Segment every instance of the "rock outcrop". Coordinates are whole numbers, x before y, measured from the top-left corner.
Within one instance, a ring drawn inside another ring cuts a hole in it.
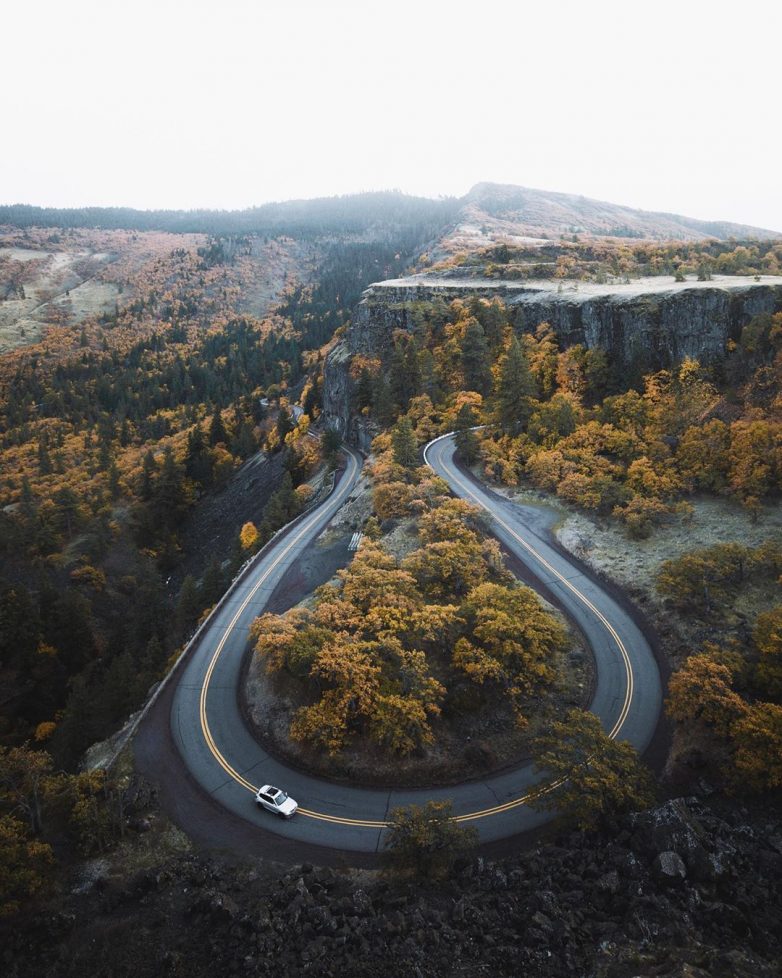
[[[360,420],[351,416],[350,362],[356,354],[385,358],[392,345],[394,330],[412,328],[415,304],[440,298],[447,302],[475,295],[487,298],[499,297],[507,304],[520,331],[532,331],[543,321],[552,325],[564,347],[577,344],[606,350],[614,368],[626,375],[667,367],[690,356],[708,364],[721,360],[729,340],[737,338],[743,326],[755,315],[782,310],[782,277],[749,278],[720,276],[710,281],[674,283],[669,279],[651,278],[625,284],[603,285],[588,283],[519,282],[478,279],[453,279],[418,276],[376,283],[366,291],[351,324],[326,361],[324,395],[325,416],[346,438],[364,448],[369,435]]]

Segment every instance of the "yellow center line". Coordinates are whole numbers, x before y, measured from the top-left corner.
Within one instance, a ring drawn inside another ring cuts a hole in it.
[[[301,528],[267,568],[246,596],[225,631],[215,650],[205,674],[200,695],[200,724],[206,742],[211,752],[220,765],[234,780],[255,794],[258,789],[231,766],[215,743],[209,724],[207,714],[207,695],[213,672],[227,641],[241,616],[260,588],[279,564],[320,518],[321,514],[316,513],[313,517],[306,521]],[[336,501],[340,503],[343,496],[349,492],[353,471],[346,480],[345,487],[338,495]],[[354,470],[358,467],[353,456],[349,456]]]
[[[231,766],[215,743],[207,718],[207,694],[213,671],[227,641],[239,619],[258,590],[277,566],[319,519],[319,514],[307,521],[261,576],[243,601],[218,644],[205,674],[200,696],[200,721],[203,734],[210,751],[220,765],[232,779],[254,794],[259,790]],[[627,716],[633,695],[634,684],[632,666],[626,649],[617,632],[595,605],[503,520],[492,512],[483,502],[445,463],[441,462],[444,469],[458,486],[482,508],[488,511],[496,522],[501,526],[574,594],[604,625],[616,643],[624,660],[627,682],[625,699],[620,716],[609,735],[612,739],[617,736]],[[547,794],[564,783],[565,779],[560,779],[503,804],[454,817],[456,822],[475,820],[507,811],[527,803],[533,795]],[[299,814],[317,820],[348,827],[380,829],[390,824],[385,820],[354,819],[331,815],[313,810],[299,808]],[[353,472],[336,500],[341,504],[341,498],[348,490]],[[351,454],[351,461],[354,468],[358,465]]]
[[[609,735],[610,739],[615,739],[626,720],[634,693],[634,677],[631,661],[625,646],[615,629],[594,604],[564,576],[558,571],[536,550],[497,515],[458,477],[456,473],[441,460],[441,465],[453,481],[482,508],[489,512],[495,522],[501,526],[567,588],[594,614],[607,630],[617,645],[624,663],[627,683],[623,707],[617,720]]]

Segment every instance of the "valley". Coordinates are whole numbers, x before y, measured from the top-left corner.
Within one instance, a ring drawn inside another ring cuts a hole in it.
[[[128,925],[151,872],[160,906],[194,873],[199,898],[171,909],[213,921],[220,955],[233,955],[222,921],[236,927],[244,901],[226,883],[220,860],[261,859],[290,905],[296,960],[325,975],[339,947],[356,959],[376,925],[387,936],[393,967],[408,967],[432,941],[413,916],[435,914],[443,893],[499,935],[492,909],[469,892],[501,892],[534,922],[510,925],[535,968],[559,929],[568,939],[544,974],[602,965],[593,934],[612,936],[611,962],[662,961],[644,936],[685,900],[717,900],[738,921],[737,897],[718,865],[723,840],[735,866],[753,866],[757,881],[741,906],[759,906],[775,893],[778,763],[779,490],[782,467],[779,235],[695,221],[482,184],[461,200],[431,202],[390,194],[217,214],[89,213],[90,228],[60,213],[7,211],[0,262],[6,347],[0,359],[2,677],[3,818],[15,841],[5,901],[40,928],[50,899],[81,900],[96,913],[96,947],[110,928],[105,907],[122,905],[122,954],[132,953]],[[721,941],[699,910],[678,932],[678,963],[723,960]],[[741,919],[736,973],[770,974],[777,947]],[[266,781],[283,785],[301,805],[294,820],[277,822],[253,806],[254,791]],[[590,896],[592,918],[555,923],[572,901],[545,875],[561,864]],[[393,841],[418,820],[449,840],[404,856]],[[36,791],[40,814],[26,826],[10,800]],[[519,875],[521,867],[556,896],[535,902]],[[481,955],[510,968],[504,937]],[[416,911],[405,895],[420,876],[427,894]],[[31,955],[23,930],[13,945],[31,966],[48,954]],[[251,929],[259,949],[279,950],[278,938]],[[623,893],[624,873],[644,887],[642,899]],[[720,843],[696,846],[704,824],[713,827]],[[752,807],[739,810],[731,793],[742,783]],[[248,675],[259,699],[237,694]],[[605,848],[614,868],[591,868]],[[274,740],[267,737],[268,711],[277,711]],[[459,938],[465,969],[475,955]]]

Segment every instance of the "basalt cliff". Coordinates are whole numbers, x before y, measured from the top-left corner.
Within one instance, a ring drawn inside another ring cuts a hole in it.
[[[532,331],[542,322],[550,322],[564,348],[577,344],[605,350],[613,367],[627,375],[668,367],[690,356],[705,364],[716,363],[724,356],[728,343],[739,336],[744,325],[756,315],[782,310],[782,276],[765,276],[761,278],[720,276],[708,281],[672,282],[670,278],[647,278],[624,284],[525,282],[416,276],[372,284],[365,292],[346,331],[329,354],[325,365],[324,406],[327,423],[336,428],[348,441],[367,449],[369,434],[351,409],[352,396],[351,361],[357,355],[387,358],[395,331],[412,329],[416,304],[437,299],[449,302],[474,296],[503,299],[519,332]]]

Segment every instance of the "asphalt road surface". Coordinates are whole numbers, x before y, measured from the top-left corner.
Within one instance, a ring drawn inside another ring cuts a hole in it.
[[[529,808],[524,799],[538,779],[529,763],[480,780],[443,788],[400,790],[367,789],[334,783],[302,773],[266,753],[247,729],[239,710],[237,692],[251,622],[260,614],[288,567],[319,535],[354,488],[360,472],[360,458],[349,451],[347,468],[331,496],[274,544],[224,604],[177,677],[171,702],[171,736],[193,780],[210,798],[212,811],[221,805],[229,822],[235,816],[279,838],[281,851],[314,845],[344,852],[373,853],[381,849],[384,824],[391,808],[435,800],[451,800],[457,820],[476,827],[482,842],[495,842],[540,826],[552,816]],[[453,436],[445,436],[426,447],[425,459],[455,493],[489,511],[495,535],[555,597],[584,633],[593,650],[598,674],[592,708],[610,734],[630,742],[641,751],[649,744],[658,720],[662,698],[661,680],[652,649],[628,613],[602,587],[548,543],[538,512],[500,499],[459,470],[453,462]],[[254,792],[266,782],[282,788],[299,801],[300,811],[292,820],[281,820],[254,805]]]

